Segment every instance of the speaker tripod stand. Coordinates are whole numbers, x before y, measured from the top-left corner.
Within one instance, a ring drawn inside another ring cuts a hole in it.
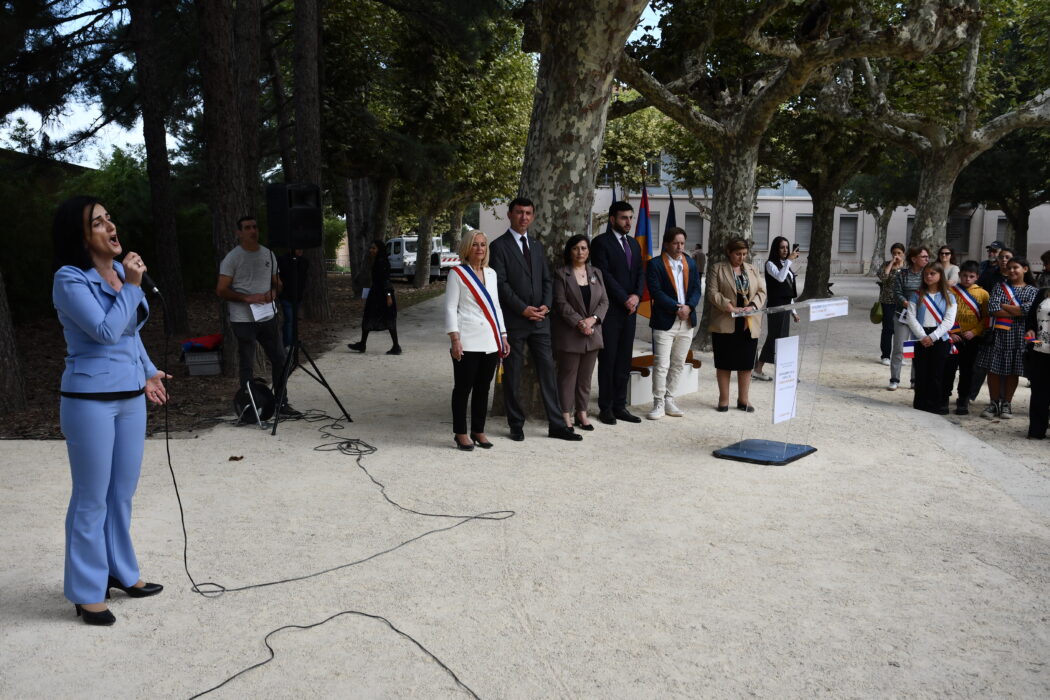
[[[271,435],[275,435],[281,418],[281,408],[285,403],[287,392],[287,380],[296,369],[300,369],[327,390],[348,422],[354,422],[299,338],[298,325],[298,318],[300,302],[296,299],[292,301],[292,341],[288,348],[279,386],[277,387],[276,408],[272,425]],[[305,357],[311,369],[303,365],[299,360],[300,353]],[[296,260],[293,256],[293,275],[297,273]]]

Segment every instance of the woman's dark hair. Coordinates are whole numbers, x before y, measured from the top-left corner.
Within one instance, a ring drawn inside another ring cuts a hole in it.
[[[85,210],[100,203],[97,197],[85,195],[78,195],[61,202],[56,210],[52,227],[53,259],[53,272],[67,265],[89,270],[94,264],[85,244],[86,225],[85,220]]]
[[[773,240],[769,248],[769,255],[768,260],[778,267],[783,267],[783,260],[780,256],[780,246],[782,243],[788,245],[788,252],[790,256],[790,243],[784,236],[776,236]]]
[[[1023,280],[1026,285],[1035,286],[1035,279],[1034,275],[1031,271],[1031,267],[1028,260],[1024,258],[1014,257],[1009,260],[1007,267],[1011,265],[1016,264],[1026,268]]]
[[[725,249],[726,254],[729,255],[735,251],[743,249],[749,250],[750,246],[747,240],[738,237],[732,239],[726,244]]]
[[[572,249],[581,241],[586,241],[589,249],[589,240],[584,234],[575,234],[567,240],[563,253],[563,261],[566,266],[573,266]]]
[[[906,253],[906,250],[903,244],[899,242],[895,242],[890,246],[891,255],[894,250],[900,250],[902,253]]]
[[[910,266],[913,264],[912,259],[918,256],[923,252],[926,252],[929,258],[930,253],[929,249],[924,245],[922,246],[913,246],[908,249],[906,253],[906,263]]]

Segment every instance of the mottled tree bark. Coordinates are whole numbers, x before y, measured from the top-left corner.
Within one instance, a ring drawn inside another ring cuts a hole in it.
[[[245,185],[249,212],[256,212],[261,203],[261,184],[259,175],[261,110],[260,103],[260,79],[262,72],[261,46],[262,42],[262,17],[260,0],[237,0],[234,27],[238,113],[243,142],[243,163],[245,170]]]
[[[551,255],[556,255],[573,233],[589,231],[594,183],[596,179],[613,79],[625,42],[646,4],[645,0],[542,0],[536,3],[535,28],[541,55],[519,193],[533,200],[536,206],[536,219],[532,227]]]
[[[808,252],[804,287],[799,296],[800,300],[825,298],[831,295],[829,290],[830,274],[830,264],[832,248],[835,210],[837,202],[838,187],[825,187],[810,192],[812,199],[812,229],[810,247]]]
[[[915,217],[909,245],[926,245],[932,250],[946,243],[947,224],[952,202],[952,193],[956,179],[965,167],[982,152],[993,145],[982,148],[974,144],[962,144],[953,148],[928,150],[920,154],[920,178]]]
[[[168,98],[161,76],[161,68],[155,24],[157,8],[155,0],[133,0],[129,4],[131,19],[130,31],[136,58],[136,68],[142,112],[143,136],[147,159],[147,170],[151,197],[150,201],[157,258],[148,262],[164,294],[164,311],[167,327],[177,333],[183,334],[189,331],[176,225],[176,210],[170,172],[165,126]]]
[[[212,223],[212,235],[216,266],[236,243],[235,228],[237,219],[249,209],[243,154],[243,143],[237,101],[232,0],[215,0],[197,4],[201,41],[200,67],[202,80],[204,139],[204,160],[208,177],[207,183]],[[219,321],[223,335],[231,341],[222,343],[224,376],[236,376],[237,354],[224,304],[219,304]]]
[[[433,227],[435,216],[431,211],[426,211],[419,216],[417,231],[417,237],[416,266],[413,281],[414,288],[419,289],[428,285],[430,280],[430,261],[432,250]]]
[[[297,173],[301,181],[321,186],[322,159],[320,109],[320,57],[321,25],[319,0],[296,0],[294,13],[295,45],[293,62],[295,81],[294,103],[295,107],[296,165]],[[328,298],[323,247],[305,251],[310,265],[304,295],[304,313],[309,319],[328,320],[332,316]]]
[[[885,253],[886,249],[889,223],[895,207],[887,206],[880,209],[866,211],[876,220],[876,237],[867,276],[876,276],[880,268],[886,261]]]
[[[288,99],[280,63],[271,33],[268,29],[265,33],[270,48],[267,54],[267,61],[270,74],[270,85],[276,110],[277,130],[277,137],[284,181],[289,183],[298,181],[295,165],[293,137],[294,126],[291,106]]]
[[[26,402],[23,379],[18,358],[12,320],[3,277],[0,271],[0,415],[14,411],[25,410]]]

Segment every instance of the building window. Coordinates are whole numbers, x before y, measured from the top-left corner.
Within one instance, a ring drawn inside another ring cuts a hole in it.
[[[661,176],[661,161],[659,157],[646,162],[646,183],[649,185],[659,185]]]
[[[915,218],[914,214],[907,217],[906,228],[906,247],[909,245],[912,237],[912,233],[914,226]]]
[[[703,218],[700,214],[688,211],[685,215],[686,247],[687,251],[692,251],[696,244],[702,244],[703,240]]]
[[[754,248],[758,250],[768,250],[769,242],[769,232],[770,218],[769,214],[753,214],[752,235],[754,243]]]
[[[946,236],[946,244],[955,251],[956,255],[967,254],[969,249],[970,229],[970,225],[971,221],[970,216],[962,215],[951,215],[948,220]]]
[[[838,253],[857,253],[858,215],[841,215],[839,219],[839,226]]]
[[[1009,237],[1010,227],[1007,217],[1001,216],[997,218],[996,233],[996,240],[1004,241]]]
[[[810,247],[812,228],[812,215],[796,215],[795,220],[795,243],[799,245],[801,251],[808,251]]]

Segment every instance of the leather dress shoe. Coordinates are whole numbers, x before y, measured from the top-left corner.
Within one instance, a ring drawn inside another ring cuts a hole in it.
[[[576,433],[570,428],[566,426],[553,426],[549,428],[548,435],[550,437],[570,441],[581,441],[583,436]]]
[[[585,431],[593,431],[595,427],[591,424],[583,424],[577,416],[573,421],[573,426]]]
[[[617,419],[632,423],[641,423],[641,418],[630,413],[625,407],[621,409],[616,409],[612,412]]]
[[[604,424],[610,425],[614,425],[618,422],[616,418],[613,414],[612,411],[601,411],[598,417],[600,421]]]
[[[521,442],[519,441],[524,441],[525,437],[522,429],[517,429],[511,428],[509,436],[511,440]]]
[[[149,597],[160,593],[163,589],[163,585],[154,583],[145,583],[142,587],[129,586],[125,586],[111,575],[108,580],[106,592],[106,598],[110,598],[110,589],[115,588],[122,590],[130,597],[135,598]]]

